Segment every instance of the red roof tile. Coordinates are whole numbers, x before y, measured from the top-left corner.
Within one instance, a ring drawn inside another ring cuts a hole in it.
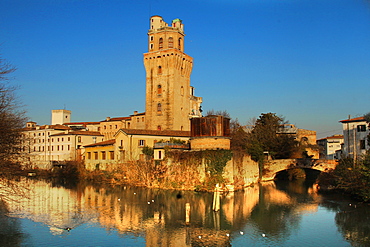
[[[51,135],[52,136],[71,135],[81,135],[98,136],[103,136],[100,132],[96,131],[71,131],[73,132],[64,133],[64,132]]]
[[[86,145],[83,147],[88,147],[101,146],[105,146],[112,145],[116,142],[115,141],[114,139],[110,140],[105,141],[92,144]]]
[[[121,131],[129,135],[141,135],[160,136],[166,136],[185,137],[190,137],[190,131],[182,131],[164,130],[160,131],[158,130],[154,130],[136,129],[120,129],[117,133],[120,131]]]
[[[365,121],[365,118],[363,117],[359,117],[355,118],[349,119],[338,121],[342,123],[353,122],[358,122]]]

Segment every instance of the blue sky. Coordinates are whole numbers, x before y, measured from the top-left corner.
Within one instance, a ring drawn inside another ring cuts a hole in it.
[[[1,0],[0,5],[0,52],[3,58],[17,67],[12,83],[19,85],[18,95],[25,105],[30,119],[40,124],[49,124],[51,109],[68,109],[72,111],[72,121],[102,121],[105,117],[128,116],[134,111],[145,112],[145,72],[143,64],[143,53],[147,52],[147,35],[150,15],[161,15],[168,24],[175,18],[181,18],[185,26],[185,52],[195,59],[190,83],[196,88],[195,95],[203,98],[203,110],[226,110],[243,124],[262,113],[273,112],[283,116],[298,127],[317,131],[318,138],[341,133],[341,125],[338,120],[360,116],[370,111],[370,0],[197,0],[176,1],[156,0],[109,1],[87,0]]]

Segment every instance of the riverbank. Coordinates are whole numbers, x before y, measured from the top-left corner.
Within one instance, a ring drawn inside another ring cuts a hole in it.
[[[352,158],[347,157],[341,159],[335,169],[329,171],[325,173],[321,173],[318,179],[318,183],[321,192],[328,193],[328,192],[343,193],[350,195],[355,199],[359,201],[366,202],[370,202],[370,151],[367,154],[355,160]]]

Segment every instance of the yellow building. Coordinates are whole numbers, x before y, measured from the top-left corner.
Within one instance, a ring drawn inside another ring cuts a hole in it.
[[[84,146],[85,150],[83,151],[85,151],[83,155],[85,163],[85,168],[89,170],[93,170],[98,169],[105,170],[107,169],[114,164],[116,164],[115,157],[115,140],[113,139],[114,140],[110,140],[96,143],[87,145]]]
[[[184,25],[180,19],[174,19],[170,27],[160,16],[152,16],[150,19],[150,28],[148,32],[148,52],[144,54],[144,64],[146,72],[146,129],[155,130],[171,130],[190,131],[190,118],[201,116],[200,104],[202,103],[202,98],[194,96],[194,88],[190,86],[190,77],[192,70],[193,62],[193,58],[184,53]]]

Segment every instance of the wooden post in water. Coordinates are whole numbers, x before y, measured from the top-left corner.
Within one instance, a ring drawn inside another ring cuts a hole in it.
[[[190,211],[191,207],[190,209],[190,203],[186,203],[185,207],[186,215],[186,224],[188,225],[190,222]]]
[[[216,186],[213,199],[213,205],[212,209],[217,212],[218,211],[220,210],[220,195],[219,184],[216,184]]]

